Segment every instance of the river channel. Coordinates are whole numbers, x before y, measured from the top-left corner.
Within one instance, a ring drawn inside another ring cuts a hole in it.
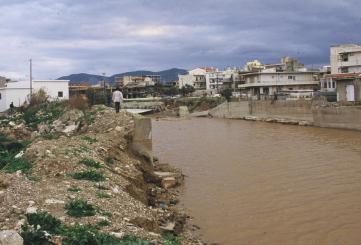
[[[153,120],[153,150],[162,162],[168,162],[181,169],[186,176],[186,183],[181,199],[182,204],[194,218],[193,222],[201,227],[201,234],[206,241],[229,245],[258,244],[277,245],[290,244],[309,245],[344,245],[361,244],[361,132],[275,124],[270,123],[201,118],[180,120],[168,119]]]

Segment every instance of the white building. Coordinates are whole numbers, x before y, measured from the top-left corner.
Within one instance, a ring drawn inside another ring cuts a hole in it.
[[[361,73],[361,45],[352,44],[349,44],[345,45],[339,45],[331,46],[330,54],[331,68],[331,74],[348,73]]]
[[[239,88],[248,94],[248,96],[257,99],[268,98],[269,96],[273,97],[276,93],[297,94],[295,93],[310,96],[316,87],[318,87],[320,79],[320,71],[308,71],[302,64],[298,63],[296,59],[286,57],[282,59],[281,64],[268,65],[264,65],[260,71],[247,73],[243,74],[246,83],[239,85]]]
[[[19,107],[29,100],[28,99],[30,92],[30,81],[25,81],[17,82],[9,81],[0,87],[0,112],[6,111],[9,107],[12,101],[15,107]],[[64,100],[69,99],[69,80],[34,80],[32,84],[33,92],[43,89],[48,95],[50,100]]]
[[[192,86],[197,90],[206,90],[207,87],[206,82],[206,77],[207,73],[215,71],[215,69],[206,67],[202,68],[198,68],[188,71],[188,74],[184,75],[178,75],[179,80],[178,83],[179,88],[181,88],[186,85],[188,85]]]

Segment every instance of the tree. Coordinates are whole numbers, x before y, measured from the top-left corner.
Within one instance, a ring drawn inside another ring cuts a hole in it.
[[[226,98],[224,99],[228,100],[226,101],[229,102],[231,97],[232,97],[232,89],[228,88],[224,89],[223,89],[221,93],[222,96]]]
[[[194,92],[195,90],[193,86],[187,84],[180,89],[180,90],[183,96],[189,95],[190,94]]]

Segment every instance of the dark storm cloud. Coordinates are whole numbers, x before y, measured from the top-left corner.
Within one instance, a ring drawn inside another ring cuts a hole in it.
[[[187,0],[101,0],[72,0],[0,1],[1,20],[0,35],[0,45],[1,51],[0,73],[4,75],[23,77],[27,74],[27,61],[30,56],[34,59],[35,76],[39,78],[53,78],[70,73],[82,72],[111,74],[134,69],[146,69],[159,70],[174,67],[190,68],[205,65],[219,67],[240,66],[248,60],[257,58],[264,62],[278,62],[280,57],[288,55],[298,57],[303,62],[309,65],[320,65],[329,63],[329,45],[341,43],[360,43],[361,37],[360,27],[361,21],[360,13],[361,3],[355,0],[306,0],[302,1],[286,0],[199,0],[195,1]]]

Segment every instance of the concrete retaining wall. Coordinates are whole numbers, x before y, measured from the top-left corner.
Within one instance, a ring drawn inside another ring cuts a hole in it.
[[[134,152],[135,153],[143,158],[152,164],[153,164],[152,138],[152,127],[151,118],[147,118],[139,115],[134,115],[134,130],[131,147]]]
[[[235,119],[239,118],[243,118],[249,115],[249,108],[248,101],[242,101],[238,102],[225,102],[217,107],[210,110],[209,113],[211,116],[219,118],[231,118]]]
[[[209,111],[209,114],[214,117],[223,118],[253,120],[271,122],[277,122],[304,125],[313,125],[322,127],[341,128],[346,129],[361,130],[361,106],[337,106],[332,104],[324,103],[317,105],[318,102],[300,100],[298,101],[253,101],[249,102],[245,101],[224,103]]]
[[[313,121],[312,106],[312,101],[302,100],[289,101],[287,100],[279,100],[275,101],[249,101],[249,109],[250,115],[260,117],[274,117],[291,119],[300,120]]]
[[[314,125],[322,127],[341,128],[348,129],[361,130],[361,106],[342,106],[340,107],[322,107],[314,108],[313,113],[314,121]]]

